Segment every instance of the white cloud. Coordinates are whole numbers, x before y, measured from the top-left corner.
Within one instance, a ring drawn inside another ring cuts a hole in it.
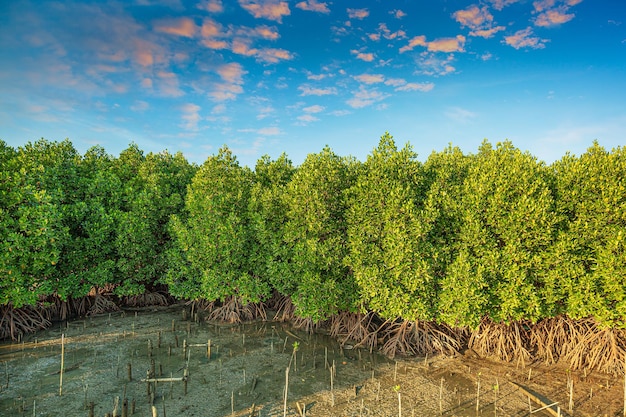
[[[384,76],[381,74],[361,74],[363,75],[354,76],[354,78],[358,81],[362,83],[369,84],[373,84],[380,83],[384,81]]]
[[[314,106],[304,107],[302,110],[306,113],[318,113],[322,112],[325,108],[323,106],[317,105],[312,105]]]
[[[297,88],[301,91],[301,96],[315,95],[316,96],[332,95],[336,95],[337,91],[335,87],[320,88],[312,87],[308,85],[302,85]]]
[[[445,115],[450,119],[458,123],[464,124],[469,122],[477,117],[477,114],[473,112],[463,108],[459,107],[451,107],[445,111]]]
[[[359,9],[354,9],[348,8],[347,11],[349,18],[354,19],[361,19],[361,20],[369,16],[369,11],[367,8]]]
[[[383,100],[390,96],[387,94],[383,93],[375,89],[368,90],[363,86],[361,86],[358,91],[355,91],[352,98],[346,101],[349,106],[355,108],[362,108]]]
[[[305,1],[302,1],[296,4],[296,7],[303,10],[317,12],[326,14],[330,13],[330,9],[328,7],[327,3],[323,2],[320,2],[316,0],[309,0]]]
[[[509,36],[506,36],[503,42],[511,46],[516,49],[526,48],[539,49],[545,48],[545,44],[548,40],[540,38],[534,35],[531,27],[527,27],[526,29],[520,30]]]
[[[188,131],[198,131],[198,124],[202,118],[199,114],[201,107],[195,104],[191,103],[187,103],[180,108],[183,114],[181,117],[182,121],[180,127]]]
[[[395,91],[419,91],[426,92],[431,91],[434,87],[434,83],[429,82],[427,83],[408,83],[404,85],[395,88]]]

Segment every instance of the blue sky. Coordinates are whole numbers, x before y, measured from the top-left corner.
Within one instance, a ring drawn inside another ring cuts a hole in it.
[[[465,1],[406,0],[402,1],[243,0],[13,1],[0,4],[0,138],[15,147],[37,139],[62,140],[68,137],[81,153],[97,143],[115,156],[133,142],[146,152],[182,151],[189,160],[200,163],[226,143],[242,163],[252,167],[264,153],[276,157],[285,151],[296,165],[328,144],[337,154],[365,159],[387,130],[400,145],[409,141],[422,160],[451,143],[472,154],[486,137],[492,144],[506,139],[548,163],[560,158],[567,151],[581,155],[596,139],[608,149],[626,144],[626,0],[487,0]]]

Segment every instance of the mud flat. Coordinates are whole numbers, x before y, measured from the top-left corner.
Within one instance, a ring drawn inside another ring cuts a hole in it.
[[[527,415],[541,407],[513,382],[528,388],[561,407],[562,415],[621,415],[623,380],[603,375],[572,375],[557,367],[547,368],[528,366],[522,369],[467,355],[451,358],[442,357],[392,360],[368,351],[340,345],[326,335],[304,333],[278,322],[257,322],[240,325],[217,325],[194,319],[182,305],[167,308],[131,310],[57,324],[51,329],[31,335],[20,343],[6,342],[0,345],[0,415],[23,416],[210,416],[424,416]],[[532,414],[539,416],[552,415],[544,410]]]

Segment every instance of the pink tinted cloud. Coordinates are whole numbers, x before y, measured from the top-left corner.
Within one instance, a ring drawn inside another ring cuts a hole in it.
[[[477,5],[472,5],[467,8],[462,10],[456,11],[453,15],[456,21],[460,23],[463,26],[468,27],[472,29],[476,29],[482,27],[487,24],[490,24],[493,20],[493,16],[489,12],[486,7],[479,8]]]
[[[198,5],[198,8],[201,9],[214,13],[221,13],[223,10],[223,5],[221,0],[205,0]]]
[[[407,14],[401,10],[397,9],[399,10],[393,10],[389,12],[389,13],[395,17],[395,18],[400,19],[406,16],[407,16]]]
[[[423,35],[419,35],[421,36],[416,36],[412,38],[406,46],[400,48],[399,52],[402,53],[412,50],[417,46],[425,46],[427,45],[426,41],[426,37]]]
[[[156,31],[178,36],[189,37],[189,38],[193,37],[196,31],[196,26],[193,20],[189,18],[180,18],[176,19],[170,19],[160,20],[155,23],[155,27]]]
[[[488,0],[492,5],[494,9],[501,11],[504,7],[520,2],[522,0]]]
[[[369,16],[369,11],[367,8],[359,9],[354,9],[348,8],[347,11],[349,18],[354,19],[363,19]]]
[[[243,76],[247,73],[239,63],[227,63],[229,64],[224,64],[216,68],[216,71],[222,80],[223,82],[215,83],[211,92],[209,92],[209,96],[216,101],[222,101],[235,99],[237,95],[243,93]]]
[[[241,84],[243,75],[247,73],[239,63],[229,63],[220,66],[215,70],[218,74],[225,82],[232,83]]]
[[[538,15],[534,22],[536,26],[543,27],[553,26],[565,23],[573,19],[576,15],[566,13],[564,10],[555,9],[551,10],[548,10]]]
[[[505,37],[504,42],[509,45],[516,49],[527,48],[537,49],[541,49],[545,47],[547,40],[534,36],[532,28],[528,27],[526,29],[517,31],[515,34]]]
[[[466,38],[462,35],[458,35],[453,38],[443,38],[437,39],[428,43],[428,50],[434,52],[460,52],[464,51],[464,45]]]
[[[256,18],[267,18],[265,19],[276,21],[280,23],[282,22],[282,17],[290,15],[290,11],[288,3],[286,1],[272,0],[239,0],[239,5]]]
[[[490,38],[496,33],[505,29],[505,26],[499,26],[493,27],[493,15],[488,11],[487,7],[480,8],[476,5],[472,5],[467,8],[458,11],[452,14],[456,21],[460,23],[462,27],[467,27],[471,29],[470,36],[474,36],[486,38]]]
[[[330,13],[330,9],[328,7],[327,3],[323,2],[319,2],[316,0],[309,0],[305,1],[302,1],[296,4],[296,7],[302,10],[323,13],[327,14]]]
[[[221,36],[223,35],[222,28],[221,24],[210,18],[206,18],[203,22],[200,32],[203,38],[209,38]]]
[[[485,39],[493,37],[494,34],[500,31],[506,30],[504,26],[497,26],[489,29],[480,29],[471,31],[470,34],[472,36],[485,38]]]
[[[356,55],[356,58],[366,62],[370,62],[374,60],[376,56],[372,53],[364,53],[357,50],[351,50],[350,52],[354,55]]]
[[[289,60],[293,59],[293,54],[287,50],[274,48],[261,48],[256,55],[259,60],[268,63],[277,63],[284,60]]]
[[[370,84],[380,83],[384,81],[384,76],[381,74],[363,74],[353,77],[361,83]]]

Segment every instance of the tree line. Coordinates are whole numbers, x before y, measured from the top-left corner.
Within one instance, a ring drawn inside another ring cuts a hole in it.
[[[485,140],[473,155],[450,145],[420,161],[409,144],[399,148],[387,132],[364,161],[335,154],[328,146],[309,156],[296,168],[285,154],[275,159],[263,156],[253,169],[239,164],[235,155],[225,146],[199,166],[188,162],[181,153],[147,153],[132,144],[116,158],[97,146],[80,155],[69,141],[53,142],[42,140],[14,149],[0,140],[0,305],[16,308],[36,304],[49,297],[78,299],[96,291],[125,296],[163,288],[178,299],[214,301],[233,299],[244,305],[266,301],[277,293],[289,297],[298,316],[318,323],[342,312],[357,313],[373,312],[385,320],[426,321],[475,330],[487,318],[495,323],[536,322],[564,315],[573,319],[593,318],[600,328],[621,329],[626,327],[626,150],[622,147],[607,151],[595,141],[582,156],[568,154],[548,165],[507,141],[493,145]]]

